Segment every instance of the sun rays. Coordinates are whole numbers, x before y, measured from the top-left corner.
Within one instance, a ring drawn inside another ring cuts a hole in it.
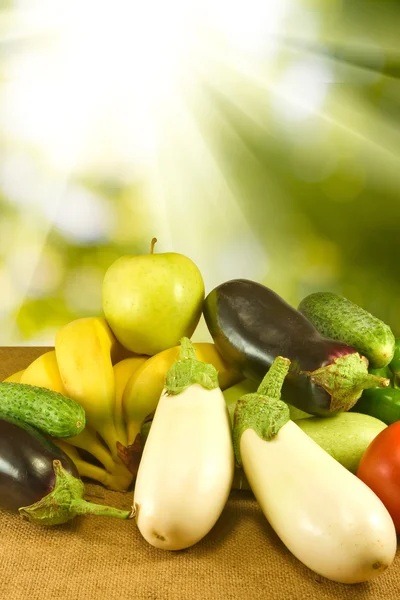
[[[94,285],[112,252],[131,246],[141,252],[147,250],[147,240],[156,235],[160,252],[172,249],[188,254],[199,265],[209,288],[225,278],[245,275],[261,281],[267,279],[289,298],[321,276],[328,285],[336,286],[341,264],[336,242],[317,230],[318,209],[312,216],[298,206],[300,201],[307,207],[321,198],[350,210],[370,184],[392,197],[399,185],[400,131],[394,115],[399,82],[395,78],[397,49],[392,33],[380,41],[375,27],[371,43],[365,46],[366,16],[353,24],[354,43],[348,43],[348,19],[338,3],[302,0],[229,2],[225,0],[150,0],[146,2],[78,0],[20,0],[0,13],[0,213],[0,283],[8,298],[0,301],[0,322],[4,344],[39,339],[32,323],[61,296],[66,311],[97,311],[99,303],[88,290],[88,299],[77,306],[68,306],[69,290],[80,286],[85,278]],[[334,248],[324,268],[303,248],[308,239],[320,248]],[[62,316],[53,313],[42,328],[50,333]],[[103,259],[95,252],[96,245],[105,250]],[[71,264],[79,253],[83,264]],[[388,116],[383,116],[382,102],[388,107]],[[302,231],[296,231],[296,223],[302,223]]]

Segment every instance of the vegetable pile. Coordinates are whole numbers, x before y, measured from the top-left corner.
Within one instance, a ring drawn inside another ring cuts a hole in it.
[[[252,491],[265,517],[290,552],[311,569],[326,578],[343,583],[365,582],[385,571],[393,563],[400,531],[400,342],[386,324],[341,295],[319,291],[303,299],[297,310],[264,284],[244,279],[226,281],[206,295],[199,268],[187,257],[176,253],[154,253],[155,239],[148,255],[122,257],[110,265],[103,282],[103,316],[79,318],[64,325],[56,334],[54,348],[0,383],[0,508],[16,512],[33,523],[49,526],[63,523],[79,515],[91,514],[133,520],[145,541],[163,550],[179,550],[197,544],[213,527],[223,511],[232,488]],[[83,499],[87,479],[119,492],[130,492],[127,510],[93,504]],[[213,342],[190,341],[203,314]]]

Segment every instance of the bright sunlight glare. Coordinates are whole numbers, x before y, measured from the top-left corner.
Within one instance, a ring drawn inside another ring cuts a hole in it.
[[[67,3],[62,2],[42,3],[43,23],[47,24],[48,31],[47,42],[11,62],[3,125],[11,134],[41,147],[56,167],[69,170],[73,165],[90,160],[102,159],[102,150],[113,137],[115,147],[121,147],[118,138],[122,137],[122,146],[132,159],[141,160],[152,150],[154,129],[150,114],[155,102],[166,97],[174,81],[186,36],[184,2],[178,11],[168,3],[149,1],[134,9],[130,1],[104,2],[74,0]]]
[[[193,65],[201,60],[201,54],[213,54],[212,41],[216,42],[215,54],[225,47],[231,52],[235,50],[238,62],[248,55],[268,53],[273,45],[289,4],[289,0],[265,2],[260,0],[232,3],[227,0],[197,0],[193,2],[182,0],[147,0],[141,3],[124,0],[105,1],[87,0],[40,1],[33,4],[20,1],[21,9],[14,25],[15,37],[26,38],[26,52],[11,53],[6,69],[6,85],[2,100],[0,126],[8,137],[38,149],[53,168],[65,173],[78,170],[97,169],[143,171],[156,155],[163,122],[168,119],[171,106],[180,95],[187,78],[193,77]]]
[[[6,207],[0,221],[0,322],[3,340],[34,343],[38,311],[44,306],[48,316],[43,335],[51,335],[59,315],[47,311],[47,297],[67,299],[63,310],[74,314],[97,309],[99,297],[88,289],[77,305],[74,298],[84,282],[98,290],[99,265],[108,262],[108,246],[144,247],[155,234],[158,252],[175,250],[191,257],[203,273],[207,290],[227,278],[244,277],[279,285],[281,294],[293,294],[292,284],[308,259],[296,243],[301,228],[313,232],[304,219],[300,228],[296,211],[296,185],[307,182],[307,206],[321,194],[350,206],[372,182],[394,192],[398,190],[398,132],[390,115],[397,90],[395,78],[382,75],[379,64],[392,71],[390,47],[396,48],[395,27],[369,28],[372,40],[365,51],[364,17],[351,22],[350,32],[340,1],[306,0],[41,0],[11,0],[0,11],[1,60],[0,65],[0,208]],[[69,274],[69,260],[77,261],[78,252],[86,259]],[[208,336],[204,322],[197,335]]]
[[[200,269],[207,274],[211,255],[200,238],[194,238],[187,223],[208,221],[210,229],[214,227],[213,215],[230,216],[230,232],[235,231],[242,240],[252,240],[252,232],[229,180],[229,165],[211,146],[203,127],[213,113],[215,134],[227,127],[224,114],[215,112],[207,92],[210,86],[229,94],[229,101],[241,108],[245,107],[252,89],[257,106],[251,117],[267,127],[275,109],[268,96],[281,75],[276,69],[288,16],[293,15],[294,0],[167,0],[148,0],[142,2],[122,0],[18,0],[5,16],[9,31],[4,38],[3,85],[0,100],[0,137],[8,153],[0,178],[0,184],[15,205],[23,206],[28,224],[30,214],[42,213],[40,240],[35,241],[36,252],[29,248],[31,259],[18,286],[18,306],[31,293],[42,250],[51,231],[58,228],[67,239],[90,244],[112,234],[114,223],[102,214],[93,216],[91,207],[79,228],[75,218],[67,218],[76,205],[80,216],[89,197],[80,193],[79,178],[105,179],[130,184],[140,183],[153,227],[159,238],[159,251],[170,249],[179,242],[180,251],[195,256]],[[222,260],[206,283],[210,286],[223,276],[223,272],[257,277],[267,269],[268,258],[261,247],[256,250],[257,259],[250,267],[242,246],[226,252],[228,231],[219,230],[216,240]],[[264,85],[259,90],[245,81],[256,73]],[[318,109],[325,95],[314,89],[316,101],[311,108]],[[279,93],[293,95],[293,86],[285,85]],[[279,190],[273,189],[274,197],[279,199]],[[17,332],[10,331],[9,338],[17,337]],[[95,202],[104,207],[99,195]],[[172,220],[170,214],[180,215]]]
[[[217,64],[229,56],[242,71],[248,64],[270,58],[277,49],[279,34],[290,0],[247,0],[232,3],[228,0],[147,0],[141,3],[128,0],[18,0],[0,18],[0,30],[6,33],[3,37],[2,92],[0,99],[0,138],[8,156],[0,175],[0,184],[10,201],[22,209],[29,230],[30,215],[42,214],[41,225],[34,242],[25,248],[30,257],[19,280],[13,282],[17,295],[13,305],[22,307],[26,298],[30,297],[49,233],[58,228],[66,238],[86,245],[103,238],[105,223],[112,230],[114,223],[91,209],[85,214],[85,200],[76,181],[81,176],[140,183],[159,238],[159,250],[172,248],[178,239],[182,253],[196,254],[198,266],[206,272],[209,255],[203,244],[195,247],[189,228],[183,226],[183,220],[211,216],[213,211],[202,208],[199,215],[194,207],[215,207],[217,197],[221,215],[229,210],[231,230],[239,231],[243,240],[253,237],[222,170],[199,127],[198,118],[187,105],[187,96],[202,98],[202,88],[218,71]],[[219,268],[251,273],[233,251]],[[18,339],[16,320],[6,319],[6,338]],[[20,227],[14,246],[22,245],[25,234]],[[218,243],[223,250],[226,233],[219,232]],[[183,217],[172,221],[169,217],[172,209]],[[9,260],[13,259],[18,250],[9,249]],[[261,250],[259,265],[267,264]],[[78,220],[69,217],[78,208]],[[104,207],[99,195],[95,202]]]

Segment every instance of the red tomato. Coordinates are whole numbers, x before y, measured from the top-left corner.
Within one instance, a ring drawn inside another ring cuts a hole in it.
[[[400,533],[400,421],[392,424],[382,431],[376,436],[368,447],[361,459],[357,472],[357,476],[369,486],[383,502],[391,516],[394,522],[397,533]]]

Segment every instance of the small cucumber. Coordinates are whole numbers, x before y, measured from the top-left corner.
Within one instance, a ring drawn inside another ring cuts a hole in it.
[[[54,437],[71,437],[77,435],[84,429],[86,421],[84,409],[76,401],[57,392],[52,391],[46,388],[11,382],[0,382],[0,416],[6,419],[10,417],[28,424]]]
[[[327,337],[350,345],[367,358],[372,368],[386,367],[392,361],[395,345],[395,338],[389,326],[356,304],[341,296],[330,292],[317,292],[308,296],[301,301],[298,310],[312,323],[319,333]]]

